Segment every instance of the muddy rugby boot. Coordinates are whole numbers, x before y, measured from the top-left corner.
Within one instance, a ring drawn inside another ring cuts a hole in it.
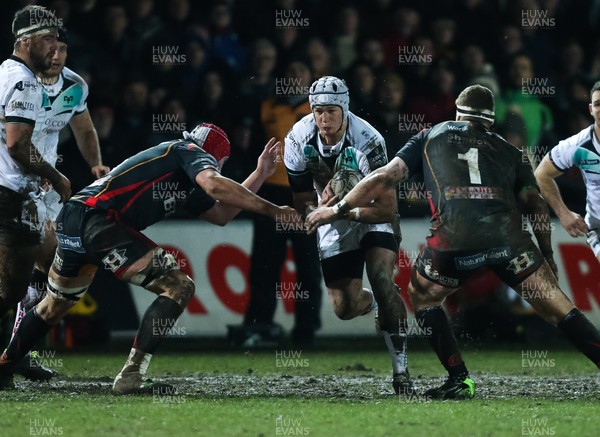
[[[47,381],[56,376],[56,372],[44,366],[37,361],[35,352],[27,354],[24,358],[17,363],[14,368],[14,373],[22,376],[26,379],[33,381]]]
[[[428,390],[425,393],[425,397],[428,397],[432,399],[470,399],[474,397],[475,391],[475,382],[468,376],[461,375],[453,377],[449,376],[445,383],[440,387]]]
[[[150,379],[144,379],[144,377],[139,370],[139,366],[135,365],[126,365],[123,369],[116,377],[113,384],[112,391],[117,394],[149,394],[163,396],[170,395],[174,395],[176,391],[173,385],[154,381]]]
[[[396,395],[405,396],[409,396],[417,394],[416,388],[408,372],[393,374],[393,387]]]

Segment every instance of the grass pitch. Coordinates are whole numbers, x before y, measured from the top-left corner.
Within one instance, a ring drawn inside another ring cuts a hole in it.
[[[387,355],[382,344],[380,349],[326,352],[291,349],[272,351],[230,351],[158,354],[152,361],[149,376],[175,384],[178,392],[165,395],[117,396],[110,394],[112,379],[122,365],[127,353],[97,355],[87,354],[58,354],[52,357],[54,366],[62,374],[50,383],[32,383],[17,378],[17,391],[0,392],[3,409],[0,419],[0,436],[56,435],[65,436],[262,436],[301,435],[324,436],[507,436],[527,435],[575,436],[598,435],[600,424],[600,380],[595,367],[576,351],[538,350],[467,350],[463,355],[477,386],[476,399],[469,401],[431,401],[421,396],[398,398],[391,388],[391,370]],[[409,358],[411,371],[421,392],[443,382],[443,370],[434,354],[428,350],[412,350]]]

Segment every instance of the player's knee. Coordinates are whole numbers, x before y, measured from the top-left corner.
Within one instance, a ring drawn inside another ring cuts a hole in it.
[[[177,289],[178,291],[178,297],[187,304],[188,301],[194,296],[195,292],[195,284],[190,278],[186,276],[186,277],[181,279],[180,284]]]
[[[391,274],[384,268],[377,268],[374,272],[369,279],[371,285],[374,291],[376,292],[380,290],[387,290],[391,289],[394,285]]]
[[[177,302],[184,308],[195,293],[195,284],[188,276],[179,270],[174,270],[166,274],[161,278],[155,281],[154,286],[169,297]]]

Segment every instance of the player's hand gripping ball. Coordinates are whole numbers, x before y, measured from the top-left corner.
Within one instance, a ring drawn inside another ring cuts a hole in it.
[[[333,192],[341,200],[363,177],[362,172],[355,170],[350,170],[342,169],[337,172],[332,179],[330,185]]]

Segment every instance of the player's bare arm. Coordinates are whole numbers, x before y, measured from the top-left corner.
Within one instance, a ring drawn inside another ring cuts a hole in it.
[[[15,123],[6,123],[6,139],[8,150],[12,158],[16,161],[27,171],[47,179],[51,182],[54,188],[61,197],[63,203],[68,200],[71,194],[70,181],[61,173],[44,160],[31,141],[33,131],[33,127],[27,124]]]
[[[69,123],[73,131],[77,145],[83,157],[91,169],[91,171],[97,179],[107,174],[111,169],[103,164],[102,160],[97,132],[94,126],[88,110],[86,109],[84,112],[74,115],[71,119]]]
[[[197,174],[196,179],[196,183],[212,198],[229,206],[264,215],[269,216],[277,221],[293,222],[298,220],[298,215],[293,208],[285,206],[278,206],[261,198],[245,187],[232,180],[221,175],[216,171],[211,169],[207,169]]]
[[[374,206],[374,204],[381,196],[383,200],[392,193],[395,193],[395,186],[408,178],[408,168],[402,159],[395,157],[385,166],[375,170],[359,182],[342,200],[332,207],[321,207],[309,214],[306,220],[309,234],[315,232],[318,226],[329,223],[339,218],[347,215],[351,210],[361,207],[361,214],[360,221],[362,222],[368,218],[374,219],[375,215],[380,213],[371,212],[372,216],[366,216],[363,220],[362,213],[362,207]],[[390,221],[389,216],[388,219],[377,222],[379,223],[385,223]],[[378,223],[369,221],[368,223]]]
[[[518,197],[519,202],[526,213],[541,252],[555,275],[558,276],[558,270],[555,262],[553,258],[553,252],[551,242],[551,231],[549,210],[546,203],[539,193],[537,189],[533,188],[521,191]]]
[[[257,167],[241,185],[254,193],[258,191],[266,179],[268,179],[275,171],[276,167],[277,151],[282,144],[272,137],[265,146],[261,154],[258,159]],[[201,215],[200,218],[217,225],[223,226],[235,217],[242,209],[218,201],[213,207]]]
[[[585,236],[589,231],[588,227],[583,218],[578,214],[568,209],[563,200],[560,194],[555,178],[563,174],[552,163],[549,158],[545,156],[535,171],[535,176],[543,197],[553,210],[559,219],[561,224],[572,237]]]

